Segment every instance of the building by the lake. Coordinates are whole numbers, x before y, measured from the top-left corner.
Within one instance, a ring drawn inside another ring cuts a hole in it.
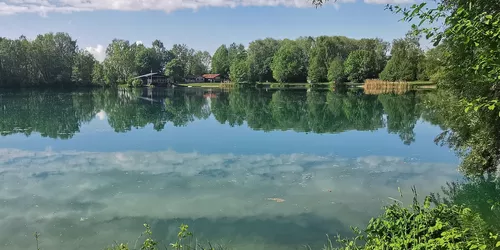
[[[202,76],[188,76],[185,78],[185,82],[188,83],[200,83],[205,82],[205,78]]]
[[[135,77],[135,79],[140,79],[144,85],[167,86],[171,86],[174,82],[173,78],[169,76],[166,76],[160,73],[154,73],[152,72],[150,73]],[[223,80],[220,74],[204,74],[200,76],[188,76],[184,78],[184,82],[189,83],[201,83],[205,82],[214,83],[219,83],[223,81]]]
[[[173,82],[172,78],[159,73],[149,73],[147,74],[135,77],[135,79],[140,79],[143,83],[143,85],[147,85],[164,86],[170,86]]]
[[[219,74],[205,74],[201,76],[204,78],[204,82],[219,82],[219,84],[222,80],[221,75]]]

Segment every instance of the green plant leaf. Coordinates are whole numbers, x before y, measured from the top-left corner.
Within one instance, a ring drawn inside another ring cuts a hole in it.
[[[495,247],[500,247],[500,241],[497,242]]]

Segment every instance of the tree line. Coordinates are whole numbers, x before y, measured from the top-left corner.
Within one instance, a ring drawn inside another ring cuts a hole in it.
[[[420,47],[418,37],[409,34],[404,38],[394,40],[392,44],[377,38],[372,39],[368,38],[358,40],[340,36],[300,37],[294,40],[287,39],[279,40],[269,38],[252,41],[246,48],[243,44],[220,45],[212,57],[208,51],[197,51],[184,44],[176,44],[168,50],[160,40],[155,40],[150,47],[115,38],[106,49],[106,56],[104,62],[98,62],[88,51],[78,48],[76,40],[66,33],[47,33],[29,41],[25,36],[13,40],[0,37],[0,87],[59,86],[114,86],[122,84],[132,85],[142,83],[132,79],[136,76],[153,72],[167,75],[177,82],[182,82],[188,76],[199,76],[205,73],[218,73],[236,83],[271,82],[290,83],[307,81],[312,83],[333,82],[362,82],[366,79],[377,78],[390,81],[398,81],[429,80],[439,69],[442,52],[437,48],[424,52]]]
[[[152,72],[166,74],[179,80],[191,75],[199,75],[210,72],[211,55],[206,51],[197,51],[183,44],[176,44],[170,49],[166,49],[161,41],[155,40],[150,47],[137,43],[132,43],[126,40],[114,39],[106,50],[106,57],[103,62],[99,62],[87,51],[79,48],[76,41],[68,33],[47,33],[30,40],[23,36],[18,39],[0,38],[0,87],[65,86],[115,86],[121,84],[138,84],[132,80],[136,76]]]
[[[426,52],[421,48],[419,43],[420,37],[408,33],[405,38],[394,40],[392,44],[377,38],[366,38],[358,40],[340,36],[300,37],[294,40],[287,39],[279,40],[269,38],[252,41],[247,48],[242,44],[221,45],[214,54],[212,60],[212,72],[220,74],[231,79],[233,83],[272,82],[291,83],[307,81],[313,83],[334,82],[339,83],[348,82],[362,82],[366,79],[378,78],[389,81],[400,81],[429,80],[436,72],[438,58],[441,54],[432,49]]]

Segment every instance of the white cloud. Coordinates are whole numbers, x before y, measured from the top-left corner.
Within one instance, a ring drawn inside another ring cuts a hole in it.
[[[104,61],[104,60],[106,56],[106,49],[101,45],[99,44],[95,47],[89,47],[85,48],[85,50],[91,53],[95,58],[97,60],[101,62]]]
[[[107,115],[105,111],[102,110],[96,114],[96,116],[99,120],[103,120],[106,119]]]
[[[143,45],[143,42],[139,40],[140,41],[136,41],[135,44],[138,45]]]
[[[73,12],[103,10],[131,11],[152,10],[158,10],[168,12],[184,9],[191,9],[195,10],[200,8],[209,7],[230,7],[232,8],[240,6],[281,6],[302,8],[309,7],[313,7],[310,0],[170,0],[168,1],[162,0],[68,0],[7,0],[0,3],[0,15],[5,15],[23,13],[38,13],[44,15],[51,12],[65,12],[63,13]],[[355,2],[355,0],[338,0],[337,2],[330,0],[326,4],[336,4],[346,2]],[[378,0],[364,0],[368,2],[375,2]],[[392,0],[396,2],[404,1],[406,0]],[[388,2],[388,0],[381,0],[384,2]]]

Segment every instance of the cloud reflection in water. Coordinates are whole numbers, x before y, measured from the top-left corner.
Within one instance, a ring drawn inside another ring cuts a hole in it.
[[[408,192],[406,200],[410,200],[410,186],[415,185],[421,194],[437,191],[445,182],[459,178],[455,164],[405,162],[402,158],[373,156],[350,159],[301,154],[283,155],[234,155],[230,154],[206,155],[195,153],[182,154],[173,151],[96,153],[92,152],[36,152],[2,148],[0,152],[0,245],[12,249],[33,249],[35,243],[32,235],[34,231],[42,232],[42,244],[45,249],[98,249],[110,244],[115,240],[134,241],[142,230],[141,225],[145,222],[151,223],[157,239],[172,239],[180,223],[188,223],[200,238],[221,239],[233,246],[250,249],[278,249],[277,244],[285,249],[305,244],[322,244],[326,234],[347,233],[349,225],[362,226],[370,217],[379,213],[381,204],[390,202],[389,197],[398,197],[397,186]],[[279,202],[268,198],[279,198],[285,201]]]

